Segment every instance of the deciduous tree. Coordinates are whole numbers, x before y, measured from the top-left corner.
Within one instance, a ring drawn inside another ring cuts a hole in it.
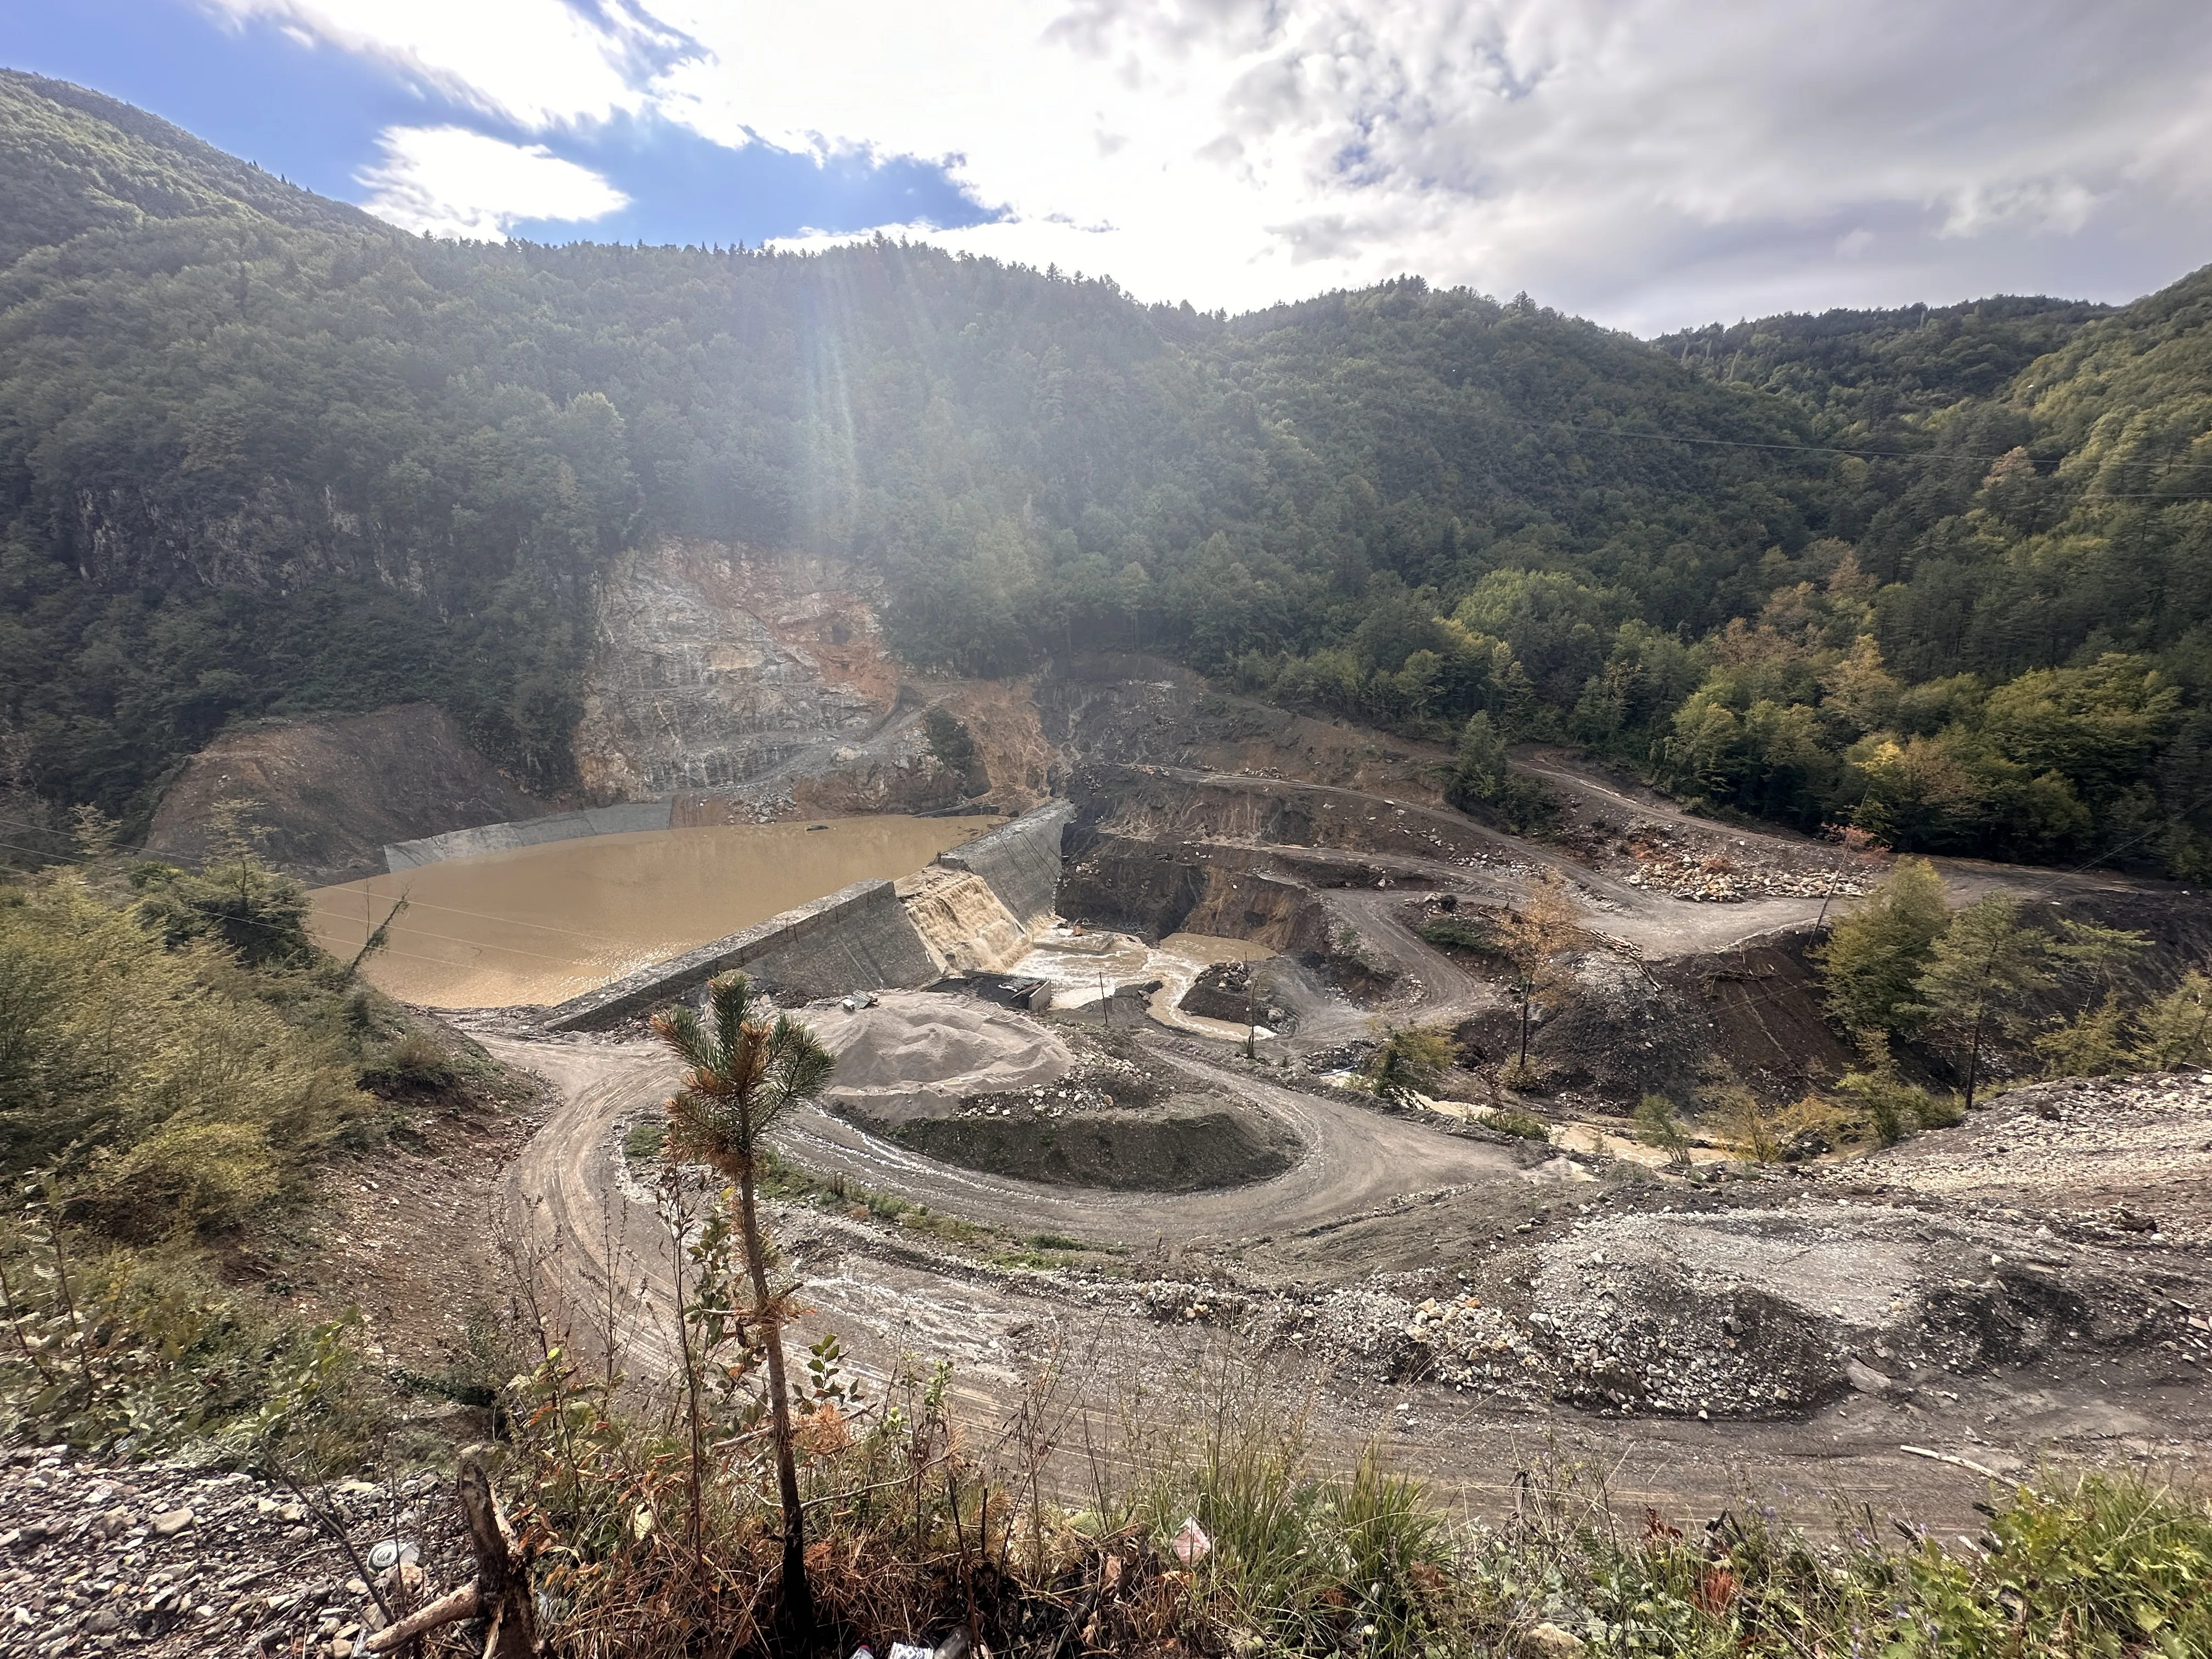
[[[1914,988],[1936,942],[1951,921],[1942,878],[1924,859],[1900,859],[1887,878],[1860,905],[1840,919],[1828,941],[1814,953],[1821,968],[1828,1009],[1838,1023],[1852,1032],[1896,1033],[1911,1027]]]
[[[1508,914],[1497,930],[1500,949],[1515,964],[1521,1017],[1516,1072],[1526,1073],[1533,1005],[1536,1001],[1556,1002],[1571,992],[1575,981],[1571,969],[1556,959],[1583,940],[1583,912],[1574,900],[1564,876],[1548,866],[1541,871],[1521,908]]]

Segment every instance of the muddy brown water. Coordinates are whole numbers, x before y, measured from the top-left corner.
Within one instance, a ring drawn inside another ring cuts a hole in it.
[[[324,950],[347,960],[402,894],[409,906],[391,926],[387,945],[363,970],[376,987],[405,1001],[454,1009],[557,1003],[647,964],[728,934],[865,879],[902,878],[995,825],[995,818],[878,817],[832,820],[813,830],[803,823],[695,828],[578,838],[447,861],[312,891],[310,927]]]

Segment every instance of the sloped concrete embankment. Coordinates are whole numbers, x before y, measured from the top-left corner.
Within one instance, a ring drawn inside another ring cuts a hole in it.
[[[1066,828],[1075,817],[1075,807],[1066,800],[1052,801],[972,842],[939,854],[936,862],[944,867],[975,875],[988,884],[1006,909],[1027,930],[1054,915],[1062,866],[1062,846]]]
[[[725,971],[742,968],[787,998],[803,1000],[864,988],[919,986],[937,977],[936,965],[907,915],[890,880],[864,882],[691,951],[644,968],[553,1008],[542,1023],[551,1030],[603,1030],[684,996]]]
[[[610,1028],[694,991],[718,974],[742,968],[787,1002],[807,1000],[861,989],[916,988],[931,983],[962,958],[957,941],[944,939],[943,918],[933,912],[921,925],[890,880],[864,882],[631,974],[548,1011],[542,1023],[551,1030],[598,1030]],[[960,880],[983,883],[994,900],[992,911],[1032,927],[1054,915],[1059,878],[1060,838],[1073,811],[1065,802],[1053,802],[938,860]]]
[[[605,835],[667,830],[671,827],[672,801],[663,799],[549,815],[544,817],[481,825],[387,845],[382,850],[386,870],[392,873],[430,864],[560,841]]]

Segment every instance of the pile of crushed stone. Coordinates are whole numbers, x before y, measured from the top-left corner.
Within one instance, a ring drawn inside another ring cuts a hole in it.
[[[1257,1322],[1261,1340],[1374,1382],[1434,1382],[1533,1405],[1555,1401],[1601,1413],[1735,1418],[1799,1415],[1854,1389],[1904,1398],[1933,1379],[2035,1362],[2059,1351],[2163,1347],[2184,1363],[2212,1370],[2212,1323],[2203,1313],[2211,1295],[2201,1259],[2181,1254],[2155,1256],[2066,1239],[2030,1220],[1960,1220],[1906,1208],[1811,1196],[1774,1206],[1592,1214],[1575,1222],[1565,1237],[1537,1246],[1525,1299],[1504,1308],[1468,1295],[1426,1298],[1376,1284],[1284,1302]]]
[[[1010,1011],[940,994],[896,992],[884,994],[876,1004],[847,1012],[836,1005],[809,1009],[806,1018],[838,1061],[826,1097],[832,1104],[887,1123],[951,1115],[964,1098],[1021,1093],[1056,1083],[1068,1073],[1073,1058],[1058,1037],[1035,1022]]]
[[[1871,890],[1871,879],[1863,866],[1836,867],[1827,857],[1776,858],[1774,848],[1738,841],[1735,851],[1679,843],[1668,825],[1642,822],[1627,828],[1618,852],[1633,862],[1623,878],[1627,884],[1693,902],[1742,902],[1756,897],[1786,896],[1842,898],[1861,896]]]
[[[1942,1135],[1923,1135],[1875,1155],[1862,1167],[1867,1176],[1947,1201],[2044,1211],[2071,1236],[2105,1240],[2153,1233],[2166,1243],[2212,1245],[2212,1074],[2193,1073],[2058,1081],[2010,1090]]]

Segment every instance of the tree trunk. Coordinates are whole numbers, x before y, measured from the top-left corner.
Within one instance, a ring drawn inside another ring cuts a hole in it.
[[[483,1659],[536,1659],[544,1650],[535,1626],[534,1606],[526,1564],[507,1525],[482,1464],[471,1458],[464,1462],[457,1483],[458,1495],[477,1560],[478,1573],[474,1587],[477,1614],[486,1621]]]
[[[1977,1082],[1979,1044],[1982,1033],[1984,1008],[1978,1008],[1974,1022],[1970,1030],[1964,1092],[1964,1109],[1969,1111],[1972,1109]]]
[[[815,1619],[804,1558],[804,1514],[797,1480],[779,1311],[772,1300],[767,1279],[765,1249],[757,1223],[750,1160],[738,1172],[738,1184],[746,1264],[753,1286],[766,1356],[781,1501],[784,1523],[782,1576],[779,1613],[788,1632],[811,1642]]]
[[[1526,983],[1521,987],[1521,1014],[1518,1066],[1523,1073],[1527,1070],[1530,1012],[1533,988]]]

